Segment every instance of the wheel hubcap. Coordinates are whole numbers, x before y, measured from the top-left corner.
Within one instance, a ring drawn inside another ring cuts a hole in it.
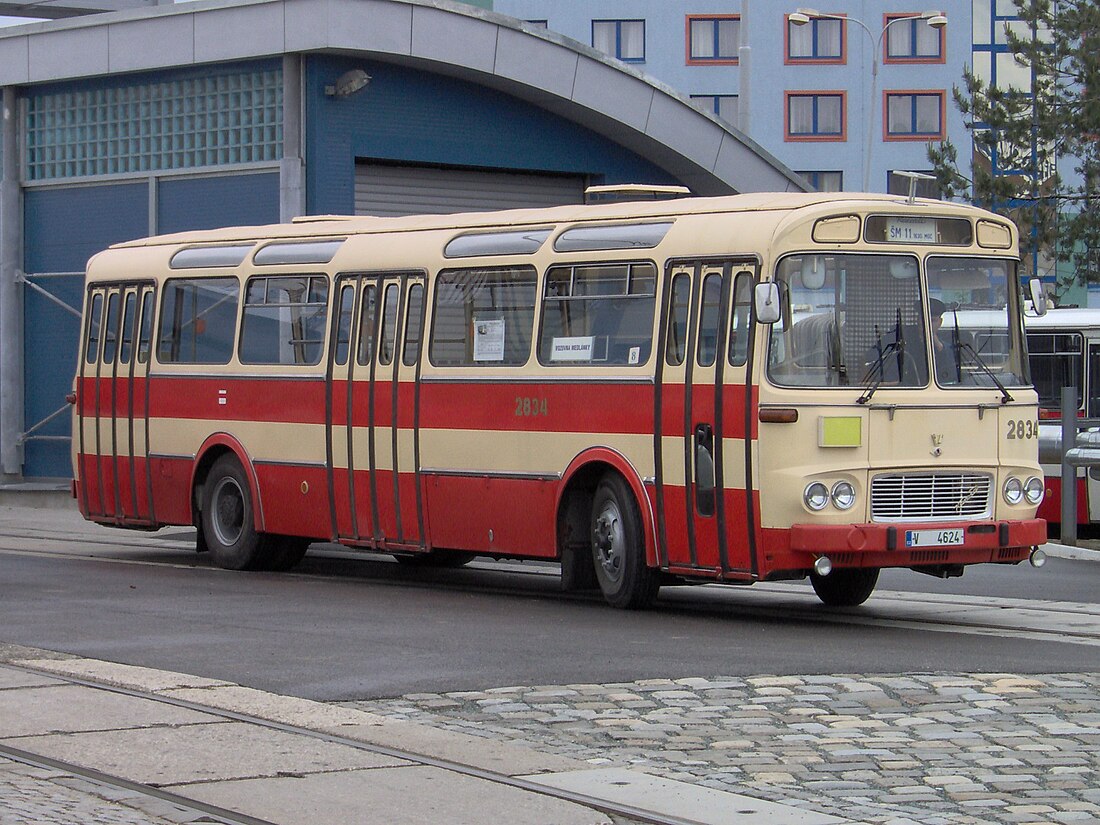
[[[617,505],[613,502],[608,502],[596,520],[593,533],[593,545],[596,559],[603,570],[605,576],[612,581],[618,581],[621,576],[625,547],[621,517]]]
[[[217,483],[212,499],[213,509],[211,521],[215,535],[220,544],[227,547],[236,544],[244,530],[244,495],[238,483],[233,478],[223,478]]]

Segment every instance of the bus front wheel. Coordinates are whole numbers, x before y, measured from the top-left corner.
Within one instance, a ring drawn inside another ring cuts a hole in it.
[[[865,568],[861,569],[835,569],[825,577],[811,572],[810,578],[813,589],[819,598],[825,605],[839,607],[856,606],[865,602],[874,590],[879,576],[879,568]]]
[[[591,520],[591,545],[596,576],[605,600],[615,608],[638,609],[650,606],[655,599],[659,588],[658,571],[649,568],[646,563],[644,547],[644,536],[640,514],[634,496],[625,481],[617,473],[608,473],[601,480],[595,492]]]
[[[207,478],[203,492],[202,524],[205,541],[217,566],[235,570],[255,569],[262,566],[266,553],[265,538],[255,530],[250,488],[244,470],[234,456],[224,455],[215,462]]]

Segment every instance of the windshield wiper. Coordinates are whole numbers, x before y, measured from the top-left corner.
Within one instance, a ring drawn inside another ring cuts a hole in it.
[[[895,340],[883,347],[881,343],[881,334],[875,325],[877,357],[864,376],[863,381],[864,393],[857,399],[857,403],[862,404],[868,403],[883,381],[885,374],[885,363],[888,356],[896,352],[898,356],[898,373],[900,382],[904,361],[904,341],[901,324],[900,309],[896,309]]]
[[[857,398],[857,403],[864,404],[868,402],[880,386],[885,377],[885,364],[887,357],[893,353],[903,351],[903,342],[894,340],[881,349],[875,361],[868,370],[864,378],[863,386],[865,390],[864,394]]]
[[[1006,404],[1014,400],[1013,396],[1009,393],[1005,386],[988,366],[971,344],[963,342],[959,342],[956,351],[960,353],[964,352],[968,353],[972,361],[995,385],[1001,393],[1001,403]]]
[[[1006,404],[1014,400],[1004,385],[989,367],[970,343],[962,341],[959,330],[957,309],[953,314],[954,318],[953,343],[955,348],[955,357],[957,380],[961,384],[962,374],[962,353],[966,353],[970,356],[970,360],[990,379],[1001,393],[1001,403]]]

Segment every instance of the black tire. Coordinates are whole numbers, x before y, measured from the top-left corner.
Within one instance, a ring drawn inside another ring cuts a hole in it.
[[[406,554],[395,554],[394,559],[403,566],[428,568],[453,569],[465,566],[475,558],[476,554],[462,551],[438,549],[434,549],[426,552]]]
[[[226,569],[239,570],[258,569],[264,566],[268,555],[268,542],[255,530],[253,508],[248,480],[241,465],[233,455],[224,455],[214,463],[204,485],[202,516],[203,536],[216,566]]]
[[[261,564],[263,569],[281,572],[291,570],[299,564],[305,555],[310,544],[310,539],[293,536],[272,536],[263,537],[266,542],[266,558]]]
[[[820,576],[815,573],[810,574],[811,584],[818,597],[825,605],[837,607],[857,606],[864,603],[875,589],[879,575],[879,568],[863,568],[833,570],[828,576]]]
[[[594,495],[590,526],[591,546],[597,581],[607,603],[614,607],[624,609],[641,609],[651,606],[656,598],[660,584],[659,572],[646,565],[641,516],[634,496],[624,479],[616,473],[609,472],[601,480]]]

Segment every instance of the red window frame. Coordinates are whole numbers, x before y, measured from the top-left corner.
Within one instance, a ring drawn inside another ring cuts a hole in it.
[[[818,90],[784,91],[783,115],[784,121],[784,142],[846,142],[848,122],[847,111],[847,90]],[[790,101],[791,97],[839,97],[841,101],[841,130],[839,134],[803,134],[793,135],[790,130]]]
[[[895,89],[884,91],[882,99],[882,130],[884,142],[926,142],[945,139],[946,133],[946,90],[924,89]],[[911,133],[891,134],[889,130],[889,99],[895,96],[939,96],[939,112],[940,128],[938,133]]]
[[[818,18],[811,18],[809,25],[813,25],[813,20],[824,20],[840,22],[840,57],[792,57],[790,51],[790,33],[791,29],[790,16],[788,13],[784,18],[784,65],[847,65],[847,57],[848,23],[845,15],[841,14],[834,16]]]
[[[741,14],[691,14],[685,16],[685,59],[686,65],[706,66],[723,65],[736,65],[740,62],[737,56],[729,57],[701,58],[692,56],[691,50],[692,44],[691,29],[693,21],[741,20]]]
[[[944,28],[940,28],[937,33],[939,37],[939,57],[914,56],[908,57],[890,57],[889,52],[889,32],[883,37],[882,50],[882,60],[884,64],[946,64],[946,32]],[[883,25],[884,29],[894,20],[909,18],[920,18],[920,13],[884,13],[883,18]]]

